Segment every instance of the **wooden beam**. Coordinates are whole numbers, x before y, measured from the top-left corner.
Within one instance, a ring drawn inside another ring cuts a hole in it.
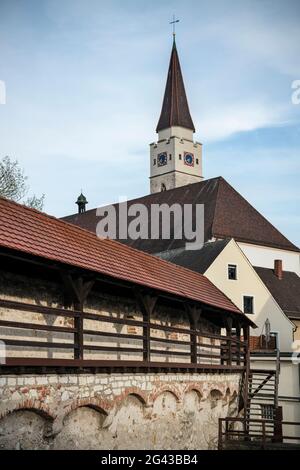
[[[0,299],[0,307],[15,310],[19,310],[34,313],[40,313],[46,315],[53,315],[74,318],[72,317],[80,315],[80,312],[76,311],[66,310],[67,309],[56,308],[45,306],[15,301],[11,301],[2,299]]]
[[[244,363],[245,368],[244,377],[244,422],[245,432],[249,434],[249,427],[246,421],[247,419],[247,408],[249,396],[249,389],[250,367],[250,343],[249,345],[250,337],[250,329],[248,325],[243,325],[243,335],[244,343],[246,347],[246,351]]]
[[[235,346],[237,350],[237,365],[240,365],[241,359],[241,350],[240,343],[238,342]],[[236,321],[236,337],[238,341],[240,341],[241,337],[241,327],[240,322]]]
[[[65,292],[68,300],[70,300],[73,304],[74,310],[79,311],[81,314],[74,319],[76,333],[74,335],[74,342],[76,346],[74,349],[74,358],[77,359],[83,360],[84,356],[84,339],[83,310],[84,304],[93,286],[95,281],[91,280],[84,281],[83,276],[76,277],[70,273],[63,271],[59,271],[65,288]]]
[[[274,442],[283,442],[283,411],[281,406],[277,407],[276,407],[274,411],[275,414],[274,419],[275,417],[274,428]]]
[[[116,367],[124,370],[124,368],[136,368],[139,370],[146,367],[150,369],[158,369],[165,370],[169,368],[173,369],[179,369],[194,370],[195,366],[189,363],[163,362],[152,362],[146,363],[142,361],[105,360],[95,360],[91,359],[87,360],[61,359],[35,358],[13,357],[15,358],[7,358],[5,364],[1,364],[0,368],[6,369],[9,367],[17,367],[21,366],[25,367],[30,366],[53,367],[74,367],[72,368],[85,367],[112,368]],[[236,372],[237,371],[243,371],[245,367],[231,367],[214,364],[205,364],[201,365],[197,364],[197,369],[202,370],[220,370]]]
[[[226,333],[229,339],[227,340],[228,354],[228,365],[231,365],[232,363],[232,327],[233,321],[231,316],[224,315],[224,322],[226,330]]]
[[[157,303],[158,297],[149,293],[146,293],[139,289],[135,288],[134,292],[138,305],[142,312],[144,325],[143,328],[143,337],[144,335],[143,344],[143,360],[149,362],[150,362],[151,358],[150,333],[150,321],[156,305]]]
[[[192,364],[197,364],[199,355],[198,356],[197,343],[197,338],[198,334],[197,330],[199,330],[199,322],[202,312],[202,310],[195,304],[186,303],[185,305],[185,309],[190,323],[190,328],[192,331],[190,334],[191,347],[190,351],[191,361]]]

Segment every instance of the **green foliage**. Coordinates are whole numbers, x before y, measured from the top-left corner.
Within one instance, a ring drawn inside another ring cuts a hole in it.
[[[10,199],[16,202],[21,202],[23,199],[23,203],[28,206],[39,210],[43,209],[45,194],[38,198],[36,195],[28,196],[24,202],[24,198],[28,195],[29,189],[27,182],[28,178],[25,176],[24,171],[19,165],[18,161],[11,159],[8,155],[0,160],[0,196]]]

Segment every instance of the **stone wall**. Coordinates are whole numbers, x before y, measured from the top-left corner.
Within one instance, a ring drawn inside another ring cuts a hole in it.
[[[218,431],[218,417],[237,416],[237,400],[239,389],[240,375],[224,373],[206,374],[190,373],[182,374],[178,373],[150,374],[113,374],[9,375],[0,377],[0,448],[5,449],[192,449],[212,449],[216,447]]]

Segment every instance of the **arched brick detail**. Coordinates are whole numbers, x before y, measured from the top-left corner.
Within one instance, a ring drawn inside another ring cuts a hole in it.
[[[92,408],[99,412],[101,412],[107,415],[109,415],[108,414],[112,407],[112,403],[106,400],[99,398],[87,398],[83,399],[79,399],[73,400],[69,406],[65,408],[64,413],[61,419],[64,420],[69,413],[77,409],[77,408],[86,407]]]
[[[149,403],[153,404],[156,399],[164,392],[168,392],[175,396],[177,402],[183,401],[182,400],[183,396],[181,392],[179,391],[177,387],[172,384],[167,384],[160,387],[156,390],[151,393],[149,397]]]
[[[26,399],[26,400],[16,403],[11,407],[8,407],[5,411],[0,414],[0,419],[2,419],[6,416],[14,412],[23,411],[31,411],[37,414],[45,419],[50,421],[54,421],[56,417],[56,414],[52,413],[47,405],[41,402],[34,400]]]
[[[147,393],[136,387],[127,387],[121,394],[115,398],[114,403],[120,404],[120,403],[130,395],[135,396],[141,401],[143,405],[147,405],[148,403],[148,398]]]
[[[195,384],[191,383],[187,385],[184,390],[184,394],[189,393],[187,392],[193,391],[197,392],[201,397],[202,400],[203,398],[203,393],[202,386],[198,385],[200,384]]]
[[[224,395],[225,396],[221,389],[220,388],[222,387],[215,386],[211,388],[208,394],[208,398],[215,399],[224,399]],[[220,393],[220,397],[219,395]]]

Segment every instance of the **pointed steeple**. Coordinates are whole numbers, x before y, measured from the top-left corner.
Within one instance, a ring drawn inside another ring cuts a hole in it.
[[[173,44],[166,85],[162,108],[158,124],[156,130],[158,132],[167,128],[175,126],[183,127],[191,130],[195,132],[194,125],[190,113],[187,99],[182,74],[174,35]]]

